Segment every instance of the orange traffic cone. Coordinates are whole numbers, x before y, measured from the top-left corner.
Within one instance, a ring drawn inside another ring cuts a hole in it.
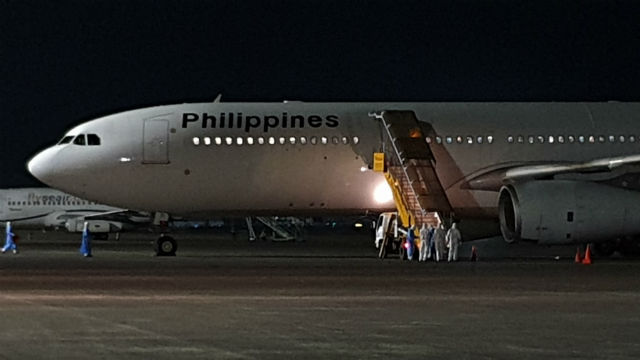
[[[576,253],[574,262],[577,263],[582,263],[582,258],[580,250],[580,246],[577,247],[577,251]]]
[[[582,260],[582,264],[587,265],[588,265],[592,264],[590,250],[590,245],[587,245],[584,259]]]
[[[478,260],[477,250],[476,246],[472,246],[470,260],[471,261],[473,262]]]

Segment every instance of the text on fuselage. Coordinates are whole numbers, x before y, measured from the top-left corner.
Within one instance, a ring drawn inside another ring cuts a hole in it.
[[[285,112],[279,115],[244,115],[240,112],[224,112],[216,115],[207,113],[183,113],[182,118],[182,128],[186,128],[192,124],[199,124],[203,128],[222,128],[233,129],[231,128],[244,129],[245,133],[253,129],[262,129],[264,133],[275,128],[306,128],[304,127],[319,128],[325,126],[333,129],[339,125],[339,117],[336,115],[328,115],[324,116],[316,115],[311,115],[289,114]]]

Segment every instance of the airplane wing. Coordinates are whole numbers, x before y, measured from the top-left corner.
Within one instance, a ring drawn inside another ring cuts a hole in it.
[[[127,223],[148,223],[153,220],[150,214],[148,213],[133,211],[125,209],[119,209],[111,211],[89,215],[83,217],[88,220],[94,220],[117,221]]]
[[[618,175],[629,171],[628,167],[636,165],[640,165],[640,154],[622,156],[598,159],[579,163],[545,163],[525,164],[521,163],[515,164],[504,164],[496,168],[490,169],[486,169],[480,173],[472,174],[460,185],[464,188],[477,190],[498,191],[505,183],[517,181],[550,179],[560,175],[613,174]],[[638,172],[638,168],[630,172]]]
[[[548,164],[521,166],[506,170],[505,175],[503,180],[520,180],[524,178],[533,178],[531,179],[544,178],[561,174],[580,173],[587,173],[610,172],[617,168],[627,165],[635,165],[640,164],[640,154],[598,159],[582,163]]]

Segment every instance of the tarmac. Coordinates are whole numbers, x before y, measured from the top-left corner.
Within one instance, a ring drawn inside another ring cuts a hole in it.
[[[542,249],[519,256],[492,256],[484,245],[479,262],[439,263],[377,259],[371,235],[346,232],[321,231],[307,236],[304,242],[275,243],[259,240],[250,244],[245,237],[216,232],[188,232],[174,235],[179,242],[178,257],[152,257],[151,234],[124,234],[119,241],[93,241],[93,258],[84,258],[79,252],[80,234],[36,233],[19,241],[20,253],[0,255],[0,359],[30,359],[53,358],[78,359],[275,359],[290,358],[323,359],[404,358],[517,359],[563,358],[572,359],[640,359],[640,261],[620,258],[595,260],[591,266],[573,264],[571,248]]]

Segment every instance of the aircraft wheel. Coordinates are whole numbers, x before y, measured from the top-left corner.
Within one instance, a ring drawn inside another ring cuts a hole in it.
[[[640,256],[640,239],[636,237],[627,237],[622,239],[620,243],[620,252],[626,257],[636,257]]]
[[[406,258],[406,250],[404,246],[404,242],[402,242],[398,248],[398,253],[400,261],[401,260],[405,260]]]
[[[617,250],[618,246],[618,244],[614,241],[604,241],[606,242],[601,242],[592,244],[593,249],[595,254],[600,257],[608,257],[612,255]]]
[[[175,256],[177,248],[177,243],[172,237],[168,236],[160,236],[155,243],[154,249],[157,256]]]

